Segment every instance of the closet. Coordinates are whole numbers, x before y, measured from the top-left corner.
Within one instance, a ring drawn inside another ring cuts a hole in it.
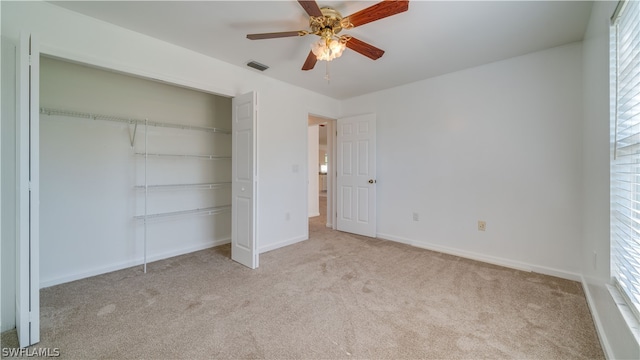
[[[203,249],[229,242],[231,237],[231,99],[154,81],[54,59],[43,57],[41,61],[40,127],[41,173],[41,285],[48,286],[140,264],[145,272],[147,262]]]

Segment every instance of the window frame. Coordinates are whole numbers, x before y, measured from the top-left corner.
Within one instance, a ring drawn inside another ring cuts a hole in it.
[[[640,108],[640,23],[640,2],[623,0],[618,3],[611,20],[610,45],[611,64],[610,68],[611,94],[611,135],[610,189],[611,261],[611,281],[637,321],[640,320],[640,110],[634,115],[636,107]],[[620,117],[628,111],[620,109],[629,104],[632,114],[627,117]],[[621,66],[621,52],[625,60],[629,60],[629,67]],[[621,35],[621,26],[628,32]],[[624,17],[631,11],[630,20]],[[621,43],[620,39],[629,40],[628,42]],[[629,102],[620,102],[625,98]],[[627,19],[631,25],[626,24]]]

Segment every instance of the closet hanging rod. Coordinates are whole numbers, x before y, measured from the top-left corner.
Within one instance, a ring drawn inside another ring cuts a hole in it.
[[[136,119],[105,115],[64,110],[42,107],[40,109],[40,113],[52,116],[66,116],[96,120],[119,122],[134,125],[145,125],[145,119]],[[230,130],[223,129],[212,127],[208,127],[188,125],[151,121],[147,121],[146,125],[158,127],[177,128],[177,129],[203,131],[226,134],[231,134]]]

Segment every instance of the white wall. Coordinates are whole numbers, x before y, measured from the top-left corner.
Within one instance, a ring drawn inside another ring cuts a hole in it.
[[[583,238],[581,262],[584,286],[589,304],[605,350],[610,358],[623,359],[640,359],[640,348],[623,319],[606,286],[610,282],[609,175],[609,125],[609,29],[610,19],[617,2],[596,2],[593,7],[590,21],[583,44],[583,108],[584,118],[582,126],[584,163],[582,175],[583,217]]]
[[[134,220],[134,216],[145,214],[144,192],[133,187],[145,184],[144,157],[135,154],[145,152],[145,126],[138,127],[133,148],[130,141],[135,127],[126,124],[63,116],[41,115],[40,128],[40,205],[41,286],[45,287],[142,263],[144,243],[143,222]],[[231,99],[166,84],[44,57],[40,61],[40,103],[42,107],[171,123],[231,129]],[[147,230],[147,260],[152,261],[230,242],[231,235],[230,211],[212,216],[185,216],[148,222]],[[193,184],[231,182],[231,161],[150,157],[146,164],[148,185]],[[149,153],[231,155],[231,135],[149,126],[147,139]],[[218,189],[166,189],[149,191],[147,211],[152,214],[228,205],[231,201],[231,186]]]
[[[17,39],[20,32],[32,32],[39,37],[42,53],[80,62],[228,96],[233,96],[251,91],[258,92],[258,184],[257,237],[260,250],[265,251],[303,240],[308,238],[307,195],[307,167],[306,146],[307,120],[309,112],[336,119],[339,109],[339,101],[268,78],[256,71],[232,65],[168,43],[75,13],[45,2],[0,2],[2,21],[2,34],[10,39]],[[16,240],[2,237],[3,243]],[[290,219],[286,218],[285,213],[290,213]]]
[[[343,110],[346,115],[375,112],[378,120],[377,182],[378,236],[388,239],[513,267],[579,280],[581,225],[581,97],[581,43],[575,43],[438,77],[344,101]],[[477,230],[477,220],[487,221],[485,233]],[[419,213],[419,221],[412,221],[413,212]]]
[[[316,125],[308,125],[308,180],[309,184],[308,189],[308,216],[310,217],[319,216],[319,186],[318,165],[317,161],[319,152],[319,125],[315,124]]]

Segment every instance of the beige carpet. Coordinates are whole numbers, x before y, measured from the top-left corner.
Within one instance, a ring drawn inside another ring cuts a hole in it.
[[[41,290],[41,341],[36,347],[59,347],[62,358],[91,359],[95,358],[196,359],[228,358],[311,359],[467,359],[488,358],[547,359],[604,359],[580,283],[499,267],[385,241],[331,231],[324,226],[326,220],[322,215],[310,221],[310,240],[260,255],[260,269],[252,271],[230,260],[230,249],[227,245],[150,264],[146,275],[137,267]],[[3,347],[11,342],[12,334],[3,334]]]

